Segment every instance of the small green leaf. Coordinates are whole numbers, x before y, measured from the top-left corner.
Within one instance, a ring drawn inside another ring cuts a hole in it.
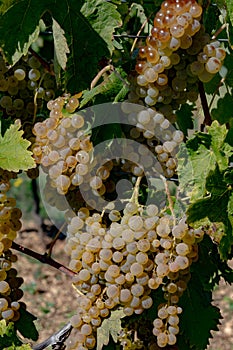
[[[65,70],[67,61],[67,54],[70,52],[68,46],[66,39],[66,38],[64,35],[65,32],[64,31],[60,26],[57,21],[53,18],[53,22],[52,26],[54,42],[54,46],[56,58],[59,64],[63,70]]]
[[[18,331],[26,338],[31,339],[34,341],[38,340],[39,334],[35,326],[34,322],[37,318],[25,309],[22,306],[19,311],[20,311],[20,316],[19,320],[15,322],[15,326]]]
[[[23,343],[17,337],[13,322],[11,322],[7,324],[5,320],[0,320],[0,343],[1,347],[0,349],[7,349],[11,346],[13,345],[15,346],[19,346]]]
[[[29,49],[32,44],[33,43],[38,39],[40,32],[40,23],[36,28],[32,34],[30,34],[27,40],[24,44],[22,48],[19,44],[17,49],[12,57],[12,63],[13,65],[19,61],[22,56],[27,54]]]
[[[117,10],[117,6],[109,2],[105,2],[101,0],[86,0],[84,4],[81,9],[81,12],[86,18],[93,28],[103,39],[107,43],[109,51],[111,52],[114,50],[113,39],[113,35],[115,28],[120,27],[122,23],[120,14]]]
[[[226,127],[226,125],[219,125],[218,121],[213,121],[211,125],[211,126],[208,127],[208,132],[210,136],[211,134],[211,147],[213,151],[220,170],[225,170],[228,166],[229,161],[229,157],[233,154],[233,148],[229,144],[225,143],[225,141],[228,131]]]
[[[129,91],[128,90],[127,81],[124,80],[125,76],[124,72],[119,71],[121,70],[116,69],[99,84],[90,90],[87,90],[83,92],[82,99],[80,104],[80,108],[82,108],[88,103],[94,99],[97,95],[107,95],[110,101],[110,97],[113,97],[114,99],[119,98],[118,94]]]
[[[119,332],[121,329],[121,319],[126,316],[125,315],[122,309],[120,309],[111,312],[111,316],[103,321],[101,326],[97,330],[97,350],[101,350],[102,349],[104,345],[108,345],[110,336],[111,335],[115,343],[117,342],[117,336]]]
[[[0,134],[0,167],[5,170],[17,172],[20,170],[27,170],[36,166],[34,159],[32,157],[32,152],[26,149],[31,145],[31,142],[27,140],[22,137],[23,133],[23,130],[19,130],[21,125],[18,123],[16,123],[11,125],[9,129],[7,129],[3,137]]]

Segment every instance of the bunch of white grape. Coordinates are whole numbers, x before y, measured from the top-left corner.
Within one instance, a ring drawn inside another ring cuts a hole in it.
[[[138,60],[135,68],[138,75],[134,84],[132,91],[129,95],[129,101],[136,102],[141,98],[147,106],[152,106],[156,105],[161,112],[169,119],[174,118],[174,110],[178,109],[180,105],[188,101],[195,102],[198,97],[198,80],[205,82],[210,81],[213,77],[221,68],[223,59],[225,58],[225,50],[221,47],[218,41],[211,42],[210,38],[201,24],[202,7],[194,0],[178,1],[168,0],[161,3],[161,8],[157,13],[154,19],[154,26],[151,31],[151,35],[146,38],[146,45],[139,49]]]
[[[2,56],[0,54],[0,107],[4,112],[5,115],[14,118],[20,118],[24,121],[30,121],[35,112],[35,108],[39,109],[43,107],[43,101],[48,101],[54,98],[55,94],[54,90],[56,85],[54,76],[44,69],[41,63],[35,56],[29,54],[23,57],[19,62],[12,67],[8,67]],[[34,102],[36,97],[36,107]]]
[[[36,136],[36,140],[33,146],[33,152],[36,162],[42,165],[44,171],[49,175],[51,187],[56,188],[58,193],[63,195],[67,193],[70,188],[78,186],[86,180],[90,165],[93,146],[90,137],[83,127],[85,123],[82,115],[77,113],[70,115],[66,115],[65,113],[74,111],[77,107],[79,103],[78,98],[64,98],[60,97],[53,101],[52,100],[47,104],[50,111],[50,117],[42,122],[39,122],[34,125],[33,131]]]
[[[178,327],[177,315],[182,311],[177,306],[179,299],[186,287],[189,277],[189,268],[191,264],[198,256],[197,242],[201,240],[204,234],[203,230],[190,229],[183,218],[178,223],[174,223],[174,218],[166,213],[160,214],[156,205],[152,204],[142,208],[133,202],[127,202],[122,216],[118,210],[111,210],[107,218],[99,213],[90,214],[89,210],[84,207],[78,211],[77,216],[73,216],[68,226],[67,241],[65,250],[71,257],[69,268],[77,273],[73,280],[74,285],[81,294],[78,298],[79,307],[76,315],[72,316],[71,321],[72,326],[76,328],[76,343],[73,339],[69,349],[81,347],[94,348],[96,329],[101,325],[102,319],[109,316],[110,310],[120,306],[126,316],[143,313],[143,311],[152,307],[153,303],[152,292],[159,288],[163,289],[165,302],[164,306],[158,310],[158,321],[154,321],[153,334],[158,337],[157,341],[160,346],[171,345],[175,344]],[[170,312],[167,323],[161,310],[167,310]],[[155,329],[159,321],[161,326]],[[163,334],[167,335],[166,340]]]
[[[0,174],[1,178],[0,183],[0,319],[10,320],[14,322],[18,320],[20,316],[19,310],[21,305],[18,301],[22,297],[23,293],[19,286],[23,283],[23,279],[17,276],[17,271],[12,267],[12,263],[17,262],[17,257],[11,250],[12,243],[17,235],[17,231],[21,229],[21,224],[20,220],[21,216],[21,210],[16,207],[16,201],[13,197],[8,197],[7,193],[10,188],[10,184],[9,180],[14,177],[14,174],[0,169]]]
[[[180,145],[183,142],[184,136],[182,131],[176,130],[169,120],[160,112],[154,108],[148,107],[148,108],[137,106],[135,108],[136,112],[132,110],[132,104],[122,103],[122,108],[128,119],[134,126],[130,131],[130,136],[139,142],[140,142],[142,138],[146,140],[146,145],[140,145],[138,149],[138,153],[141,157],[139,159],[139,164],[145,164],[145,156],[148,157],[148,162],[151,161],[151,156],[156,155],[159,162],[162,167],[165,177],[170,178],[176,173],[177,167],[177,160],[176,156]]]
[[[226,53],[225,49],[220,46],[220,42],[216,40],[209,43],[204,46],[202,51],[198,54],[197,59],[191,63],[190,64],[187,68],[191,73],[192,76],[198,76],[198,79],[203,82],[207,82],[211,80],[217,72],[219,72],[222,66],[223,61],[226,55]]]

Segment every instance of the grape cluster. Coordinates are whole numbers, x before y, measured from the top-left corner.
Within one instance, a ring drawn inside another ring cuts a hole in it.
[[[82,115],[75,113],[70,115],[78,106],[80,101],[75,97],[69,98],[65,97],[61,97],[48,102],[48,107],[50,111],[49,118],[34,125],[33,131],[36,136],[36,141],[33,145],[33,152],[36,162],[42,165],[44,171],[49,175],[50,181],[50,186],[57,189],[57,192],[62,195],[66,194],[70,188],[78,186],[85,181],[85,177],[89,171],[89,166],[91,158],[91,154],[93,147],[90,137],[83,128],[84,124],[84,119]]]
[[[129,121],[136,126],[130,130],[130,136],[141,143],[146,139],[146,144],[143,148],[142,144],[138,149],[138,154],[142,154],[142,160],[140,157],[140,164],[145,164],[145,155],[149,158],[148,151],[151,156],[156,155],[157,159],[162,167],[165,177],[170,178],[176,173],[177,163],[176,155],[184,138],[183,132],[174,128],[169,120],[160,112],[153,108],[140,108],[138,105],[134,108],[137,110],[132,112],[132,104],[123,103],[122,108],[129,120]]]
[[[11,252],[12,241],[17,237],[17,231],[21,228],[21,224],[20,220],[21,216],[21,210],[17,208],[15,199],[6,195],[10,187],[10,183],[9,181],[16,174],[0,169],[0,174],[1,178],[0,183],[0,319],[3,319],[13,321],[17,321],[20,316],[19,310],[21,305],[18,301],[22,297],[23,291],[18,287],[23,283],[23,279],[17,276],[17,271],[12,267],[12,263],[17,262],[17,256]]]
[[[157,105],[160,111],[168,118],[174,118],[173,111],[179,108],[179,106],[187,101],[194,102],[198,97],[198,80],[205,82],[210,81],[213,77],[221,68],[223,59],[225,58],[225,50],[221,47],[218,41],[212,42],[201,23],[202,7],[194,0],[166,0],[161,4],[161,8],[157,13],[154,19],[154,25],[150,35],[146,40],[146,45],[139,49],[138,60],[135,68],[137,73],[136,82],[133,83],[132,91],[129,96],[129,100],[136,102],[141,98],[147,106],[152,106]]]
[[[205,45],[202,51],[198,54],[197,58],[198,59],[194,61],[188,66],[189,72],[190,70],[190,75],[194,76],[198,76],[198,79],[203,82],[207,82],[211,80],[216,73],[221,69],[222,63],[226,55],[226,52],[224,48],[220,47],[220,42],[218,41],[213,41],[208,44]]]
[[[173,217],[165,213],[160,214],[156,205],[151,204],[143,208],[132,202],[126,204],[123,214],[113,209],[107,217],[111,222],[110,226],[103,215],[96,213],[90,214],[89,210],[84,207],[79,210],[76,216],[71,219],[68,228],[66,251],[71,257],[70,268],[77,273],[73,281],[74,285],[79,291],[78,301],[79,305],[76,315],[72,316],[71,323],[77,330],[72,341],[71,349],[83,346],[83,349],[95,348],[95,334],[97,327],[101,325],[102,319],[109,316],[110,311],[116,307],[121,305],[126,316],[143,313],[143,311],[152,307],[153,299],[151,293],[158,288],[162,288],[164,292],[165,304],[158,309],[158,316],[154,322],[153,334],[156,335],[159,346],[164,347],[168,344],[173,345],[176,341],[176,335],[179,331],[177,317],[182,310],[176,307],[190,277],[189,268],[192,262],[196,260],[198,255],[197,242],[202,239],[204,231],[189,228],[183,217],[176,225]]]
[[[2,56],[0,54],[0,107],[5,116],[9,116],[13,118],[19,118],[23,121],[31,121],[35,115],[35,110],[43,107],[43,101],[48,101],[54,98],[55,94],[54,90],[56,85],[55,81],[55,77],[45,70],[38,59],[34,56],[29,54],[23,57],[19,62],[12,67],[8,67]]]

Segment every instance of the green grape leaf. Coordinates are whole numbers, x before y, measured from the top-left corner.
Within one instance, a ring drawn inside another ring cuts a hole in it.
[[[206,32],[212,35],[214,28],[219,28],[221,25],[220,20],[219,22],[220,11],[219,7],[214,4],[212,4],[210,3],[208,7],[203,12],[203,23],[205,27]]]
[[[80,11],[81,10],[82,2],[78,2],[75,0],[68,0],[67,2],[59,1],[56,6],[56,8],[51,10],[53,16],[65,31],[65,33],[71,54],[69,55],[63,83],[64,83],[68,92],[75,93],[87,88],[98,71],[98,64],[101,59],[106,56],[109,56],[109,50],[106,43],[90,24]],[[63,16],[65,12],[66,16]]]
[[[67,42],[70,52],[64,75],[64,83],[69,92],[75,93],[87,87],[98,71],[98,63],[102,57],[109,55],[109,49],[107,44],[90,24],[80,11],[83,1],[69,0],[65,1],[51,0],[19,0],[10,7],[0,18],[0,45],[9,63],[16,63],[16,58],[15,54],[19,51],[22,55],[25,43],[29,43],[29,37],[34,33],[37,24],[44,13],[48,11],[64,31]],[[20,59],[18,54],[17,59]]]
[[[119,332],[121,329],[121,319],[125,316],[122,309],[118,309],[116,310],[111,312],[111,316],[103,321],[101,326],[97,328],[97,350],[101,350],[102,349],[104,345],[108,345],[110,337],[110,334],[115,343],[117,342],[117,336]]]
[[[0,111],[1,116],[0,114],[0,128],[1,136],[3,136],[8,128],[9,128],[12,123],[13,122],[11,117],[6,118],[2,118],[2,114]]]
[[[7,10],[0,18],[0,45],[3,50],[6,57],[9,63],[15,64],[23,55],[27,53],[28,49],[33,42],[38,38],[39,32],[39,25],[40,15],[38,16],[39,9],[42,12],[41,6],[41,2],[35,2],[35,1],[30,4],[30,1],[23,0],[11,5]],[[15,20],[17,17],[17,21]]]
[[[206,185],[206,179],[209,173],[209,171],[215,169],[215,157],[205,146],[201,144],[198,148],[198,152],[194,149],[190,149],[186,148],[186,145],[182,145],[177,156],[178,162],[178,170],[177,168],[180,189],[186,193],[190,198],[191,202],[205,195],[206,191],[205,187]]]
[[[60,26],[57,21],[53,18],[53,22],[52,27],[54,42],[54,46],[56,58],[59,64],[63,70],[65,70],[67,61],[67,54],[70,52],[69,49],[66,38],[64,35],[64,31]]]
[[[117,10],[117,6],[112,3],[108,2],[104,2],[101,0],[86,0],[84,4],[81,9],[81,12],[86,18],[93,28],[104,40],[107,44],[109,50],[111,53],[114,49],[113,40],[113,34],[116,28],[122,26],[121,15]]]
[[[211,299],[212,293],[204,290],[199,274],[199,269],[192,271],[192,277],[188,284],[187,290],[184,293],[180,299],[179,304],[182,307],[183,311],[180,318],[180,325],[181,332],[178,338],[178,343],[177,343],[179,350],[185,350],[189,349],[196,350],[201,350],[205,349],[209,343],[209,339],[212,337],[211,330],[218,330],[219,320],[222,318],[219,309],[211,304],[212,298]],[[205,269],[208,269],[208,264],[205,264]]]
[[[212,109],[211,114],[213,119],[218,120],[220,124],[228,123],[232,118],[233,105],[233,101],[232,96],[230,93],[226,93],[221,99],[220,97],[217,103],[217,107]]]
[[[18,123],[13,124],[8,128],[3,136],[0,135],[0,167],[5,170],[17,172],[20,170],[27,170],[36,166],[34,159],[32,157],[32,152],[26,149],[31,145],[31,142],[27,140],[22,137],[23,133],[23,130],[19,130],[21,125]],[[1,122],[0,125],[1,128]]]
[[[198,133],[191,137],[186,143],[181,146],[177,156],[178,160],[178,173],[180,188],[183,191],[190,197],[191,202],[197,199],[204,197],[206,194],[206,180],[209,172],[214,170],[217,164],[220,171],[226,170],[229,163],[229,159],[233,153],[233,147],[226,142],[228,131],[225,125],[219,125],[218,121],[213,121],[210,127],[208,127],[208,134]]]
[[[212,222],[223,222],[225,229],[225,233],[221,239],[219,247],[220,254],[223,259],[226,259],[231,250],[231,247],[233,243],[233,228],[231,224],[232,216],[232,191],[231,186],[228,186],[224,179],[224,172],[220,172],[217,166],[214,171],[210,171],[210,172],[206,180],[206,188],[209,194],[203,198],[197,200],[189,206],[188,211],[187,209],[188,222],[191,223],[207,218]]]
[[[215,158],[220,170],[225,170],[228,166],[229,161],[229,157],[233,154],[233,147],[232,147],[227,143],[225,141],[228,131],[226,127],[226,125],[219,125],[217,121],[213,121],[211,125],[211,126],[208,127],[208,132],[211,137],[211,148],[214,153]]]
[[[232,0],[226,0],[227,12],[233,26],[233,5]]]
[[[198,261],[191,265],[191,274],[197,274],[199,278],[202,285],[202,290],[212,292],[215,286],[219,284],[221,276],[227,283],[232,283],[233,279],[233,269],[228,265],[227,261],[222,260],[218,250],[217,244],[213,242],[209,235],[204,235],[203,240],[199,243],[198,250]],[[208,256],[208,265],[207,267],[206,260]]]
[[[15,322],[15,326],[18,331],[26,338],[35,341],[38,339],[39,335],[39,334],[34,323],[34,322],[37,318],[32,314],[22,307],[21,306],[19,310],[20,312],[20,316],[19,320]]]
[[[32,34],[29,35],[27,42],[24,43],[23,47],[19,46],[18,47],[15,52],[13,56],[12,57],[12,61],[13,65],[19,61],[22,56],[27,54],[29,49],[32,44],[33,43],[38,39],[40,32],[40,22],[39,20],[39,25],[37,25],[35,30],[34,30]]]
[[[15,0],[1,0],[0,3],[0,14],[4,13],[13,3]]]
[[[229,220],[231,224],[232,229],[233,227],[233,191],[230,195],[227,208],[227,212]]]
[[[179,129],[183,132],[186,137],[188,129],[193,129],[193,113],[194,107],[191,105],[185,104],[184,103],[178,111],[176,111],[177,121],[177,123],[179,127]]]
[[[107,95],[108,98],[111,97],[117,98],[118,94],[125,92],[125,95],[128,91],[128,88],[127,81],[123,80],[125,79],[125,73],[118,69],[115,69],[112,73],[105,78],[101,83],[90,90],[86,90],[83,92],[82,99],[80,104],[80,108],[82,108],[91,101],[98,95],[103,94],[103,95]]]
[[[227,74],[225,80],[225,82],[228,86],[233,87],[233,54],[231,53],[229,54],[227,54],[225,59],[224,62],[224,66],[227,67]]]
[[[13,322],[11,322],[7,324],[5,320],[0,320],[0,345],[2,346],[1,349],[7,348],[12,345],[20,346],[22,343],[17,337]]]
[[[219,95],[219,89],[221,78],[219,74],[215,74],[215,75],[208,83],[204,83],[204,87],[205,93],[210,95],[210,98],[212,98],[213,94],[215,94]]]

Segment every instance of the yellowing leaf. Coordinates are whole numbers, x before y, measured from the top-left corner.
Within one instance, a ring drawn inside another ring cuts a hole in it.
[[[107,319],[104,320],[101,326],[97,330],[97,350],[101,350],[102,349],[104,345],[108,345],[110,334],[115,342],[117,342],[117,336],[119,332],[121,329],[121,318],[125,317],[125,314],[124,314],[122,309],[119,310],[116,310],[111,312],[111,316]]]
[[[21,125],[15,121],[15,124],[12,124],[6,131],[3,137],[0,134],[0,167],[5,170],[18,172],[20,170],[27,170],[36,166],[35,162],[32,157],[32,152],[27,150],[31,143],[27,140],[22,138],[23,130],[19,130]]]
[[[56,58],[59,64],[63,70],[65,70],[67,61],[67,55],[70,51],[67,43],[64,30],[61,28],[57,21],[53,18],[53,23],[52,27],[54,40],[54,46]]]

